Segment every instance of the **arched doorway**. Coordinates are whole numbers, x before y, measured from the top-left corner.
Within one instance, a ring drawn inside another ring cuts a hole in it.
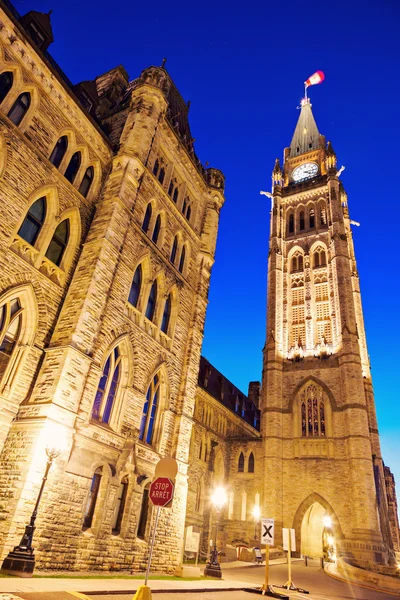
[[[342,537],[340,526],[336,516],[331,506],[318,494],[312,494],[301,504],[297,511],[294,521],[294,525],[296,532],[298,547],[302,555],[317,559],[322,558],[332,561],[336,559],[336,548],[337,544]]]

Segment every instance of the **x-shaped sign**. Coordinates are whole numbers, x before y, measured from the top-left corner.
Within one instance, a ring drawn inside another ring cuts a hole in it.
[[[272,540],[272,535],[271,530],[273,527],[273,525],[267,526],[264,524],[263,523],[264,530],[262,538],[263,537],[270,537]]]

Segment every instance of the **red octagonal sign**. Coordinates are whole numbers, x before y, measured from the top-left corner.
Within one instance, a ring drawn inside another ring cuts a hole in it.
[[[151,483],[149,496],[152,503],[156,506],[165,507],[172,501],[174,493],[174,484],[169,478],[165,477],[158,477]]]

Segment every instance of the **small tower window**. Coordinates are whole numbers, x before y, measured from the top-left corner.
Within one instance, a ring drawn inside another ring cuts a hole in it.
[[[128,481],[126,477],[121,481],[118,489],[112,522],[112,533],[117,536],[121,530],[121,526],[124,513],[125,506],[128,487]]]
[[[239,473],[243,473],[244,471],[245,460],[243,452],[241,452],[239,456],[238,463],[238,471]]]
[[[179,237],[175,236],[173,244],[170,258],[170,262],[174,264],[175,262],[177,252],[178,242],[178,238]]]
[[[162,167],[159,172],[158,177],[158,181],[159,179],[160,184],[163,184],[165,177],[165,171],[164,167]]]
[[[143,266],[139,265],[136,270],[133,278],[131,287],[129,295],[128,301],[132,306],[137,307],[138,302],[142,283],[142,267]]]
[[[92,418],[104,423],[109,423],[111,416],[120,377],[120,370],[121,357],[118,347],[115,347],[107,359],[98,386],[92,410]]]
[[[250,473],[254,473],[255,461],[253,452],[251,452],[249,456],[248,463],[248,472]]]
[[[36,241],[45,219],[46,213],[46,200],[44,196],[34,202],[29,209],[27,214],[18,232],[18,235],[33,246]]]
[[[159,404],[160,380],[159,376],[155,375],[153,380],[150,385],[147,392],[142,414],[142,417],[140,427],[139,439],[149,444],[152,444],[155,432],[155,425]]]
[[[305,220],[304,211],[301,211],[299,215],[299,227],[300,231],[303,231],[305,228]]]
[[[168,296],[165,302],[162,320],[161,327],[161,331],[165,333],[166,334],[168,334],[168,330],[169,326],[171,311],[171,295],[168,295]]]
[[[154,281],[151,287],[148,299],[148,301],[145,314],[146,318],[152,321],[155,313],[155,309],[157,298],[157,283],[158,282]]]
[[[315,212],[313,208],[311,208],[309,214],[309,225],[311,229],[315,227]]]
[[[288,228],[289,234],[294,233],[294,215],[292,212],[289,216],[289,224]]]
[[[159,237],[161,226],[161,216],[160,213],[157,217],[153,232],[152,239],[152,240],[156,245]]]
[[[65,219],[59,224],[54,233],[52,239],[46,252],[46,257],[56,265],[60,266],[69,238],[69,219]]]
[[[156,177],[158,174],[158,173],[160,166],[159,161],[157,158],[156,160],[153,167],[153,173]]]
[[[177,186],[174,191],[173,198],[174,203],[177,203],[178,197],[179,192]]]
[[[13,76],[12,72],[4,72],[0,74],[0,103],[2,103],[11,89],[13,84]]]
[[[99,467],[95,472],[92,478],[90,489],[88,497],[85,508],[83,524],[83,531],[91,527],[97,501],[100,484],[102,476],[102,467]]]
[[[57,168],[59,167],[66,152],[68,147],[68,140],[67,136],[61,136],[57,142],[51,154],[49,159],[52,164]]]
[[[140,515],[138,525],[137,533],[137,537],[144,540],[146,533],[147,525],[149,509],[149,493],[150,483],[146,485],[143,491],[142,501]]]
[[[147,206],[145,214],[142,225],[142,230],[147,233],[149,226],[152,214],[152,206],[150,202]]]
[[[168,190],[168,194],[171,198],[172,197],[174,189],[173,181],[171,179]]]
[[[74,153],[64,174],[65,178],[72,184],[73,184],[81,164],[81,153],[82,152],[78,151]]]
[[[185,246],[183,246],[182,249],[179,264],[178,269],[182,274],[184,267],[185,263],[186,251]]]
[[[86,198],[92,184],[94,176],[94,168],[90,165],[86,170],[83,178],[79,188],[79,193]]]
[[[13,125],[19,126],[19,125],[26,114],[30,106],[31,102],[31,95],[27,92],[23,92],[25,93],[20,94],[14,103],[10,110],[8,114],[8,118],[15,124]]]

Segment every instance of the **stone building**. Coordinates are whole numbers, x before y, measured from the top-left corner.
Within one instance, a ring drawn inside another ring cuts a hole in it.
[[[290,147],[285,149],[283,168],[277,159],[272,175],[272,205],[268,273],[267,329],[263,368],[261,409],[264,466],[263,471],[263,513],[276,519],[276,537],[280,544],[282,526],[296,529],[297,551],[310,556],[322,556],[326,549],[324,539],[334,537],[330,553],[383,564],[393,558],[394,541],[390,530],[387,498],[363,319],[360,289],[353,244],[347,197],[340,176],[336,155],[330,143],[319,133],[309,101],[306,97],[302,102],[301,110]]]
[[[224,201],[224,176],[218,169],[203,167],[195,154],[186,105],[164,66],[147,68],[132,82],[122,66],[74,86],[47,52],[53,38],[49,16],[32,11],[21,17],[8,1],[0,3],[0,538],[1,558],[19,542],[35,503],[46,464],[46,449],[57,449],[40,506],[34,540],[38,568],[81,570],[142,570],[146,562],[153,512],[148,499],[149,484],[160,456],[175,456],[179,465],[173,508],[162,511],[153,568],[172,572],[181,560],[185,525],[201,532],[201,552],[206,556],[216,523],[209,496],[217,484],[226,487],[228,501],[220,516],[219,546],[226,561],[259,543],[260,527],[253,517],[255,507],[276,520],[276,546],[281,547],[281,527],[295,527],[299,552],[318,557],[326,552],[324,517],[329,517],[337,553],[384,562],[399,549],[397,508],[393,477],[381,458],[355,260],[346,198],[333,149],[318,132],[309,103],[304,102],[290,149],[286,149],[284,167],[274,166],[268,294],[268,319],[262,384],[251,382],[247,397],[200,355],[220,211]]]
[[[0,416],[0,543],[3,556],[17,544],[32,511],[46,463],[45,447],[61,446],[61,452],[52,467],[41,504],[34,541],[38,567],[57,569],[141,569],[147,558],[150,517],[148,487],[160,456],[175,455],[179,465],[174,505],[170,511],[163,511],[154,565],[171,571],[180,560],[186,503],[188,458],[207,298],[225,179],[219,170],[203,167],[195,153],[188,121],[188,108],[164,67],[148,67],[132,82],[120,66],[92,80],[73,86],[46,50],[53,38],[49,16],[32,11],[21,18],[8,1],[0,8],[0,312],[1,317],[0,378],[1,411]]]

